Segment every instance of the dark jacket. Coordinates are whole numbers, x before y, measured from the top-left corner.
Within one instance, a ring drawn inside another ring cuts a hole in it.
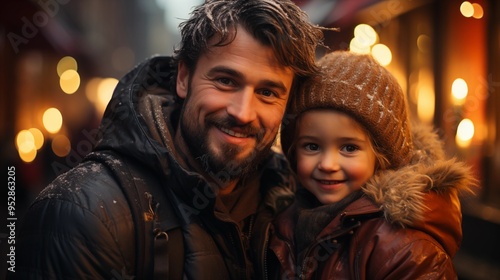
[[[256,194],[261,194],[260,206],[250,214],[254,222],[249,243],[251,251],[245,251],[240,228],[225,212],[216,209],[216,195],[204,178],[180,165],[173,138],[182,101],[174,94],[176,69],[172,59],[167,57],[155,57],[138,66],[120,81],[102,119],[96,147],[92,154],[79,165],[55,179],[48,187],[43,190],[31,206],[17,237],[16,258],[16,273],[8,276],[21,279],[145,279],[150,275],[137,275],[135,264],[138,248],[131,210],[120,187],[120,182],[126,182],[127,176],[147,187],[155,202],[145,215],[152,214],[165,231],[175,218],[184,237],[168,242],[183,242],[184,253],[169,252],[169,258],[183,258],[174,262],[184,267],[183,272],[188,279],[243,279],[251,277],[250,271],[255,271],[255,278],[261,278],[265,266],[263,257],[268,240],[268,227],[278,205],[286,204],[294,187],[289,175],[288,165],[284,157],[273,152],[257,172],[260,177]],[[110,155],[115,158],[117,169],[113,171],[101,163],[99,158]],[[252,270],[244,256],[249,256],[256,260]],[[148,254],[145,258],[150,264],[152,257]]]
[[[467,167],[453,159],[447,160],[436,136],[428,129],[417,127],[413,130],[415,149],[411,164],[396,170],[381,171],[368,181],[361,191],[353,193],[338,203],[330,205],[320,205],[310,193],[301,188],[297,195],[297,201],[277,217],[276,225],[277,234],[269,244],[283,266],[278,279],[457,279],[452,260],[459,247],[462,237],[461,224],[461,212],[458,193],[469,190],[476,183]]]

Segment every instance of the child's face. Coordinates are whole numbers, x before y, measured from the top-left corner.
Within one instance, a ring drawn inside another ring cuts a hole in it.
[[[297,165],[297,177],[304,187],[316,196],[321,203],[327,204],[338,202],[352,192],[360,189],[363,184],[374,174],[376,158],[368,134],[354,119],[340,112],[332,110],[313,110],[304,112],[298,123],[298,132],[296,145]]]

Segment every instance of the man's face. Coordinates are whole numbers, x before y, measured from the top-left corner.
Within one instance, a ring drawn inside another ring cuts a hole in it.
[[[200,57],[194,71],[191,75],[185,65],[180,63],[177,81],[177,94],[185,100],[180,123],[181,131],[190,155],[200,162],[207,170],[215,175],[219,172],[226,171],[220,176],[233,179],[241,176],[268,154],[275,138],[286,107],[294,75],[291,69],[279,65],[271,48],[263,45],[255,39],[242,28],[238,28],[235,40],[228,45],[220,47],[214,47]]]

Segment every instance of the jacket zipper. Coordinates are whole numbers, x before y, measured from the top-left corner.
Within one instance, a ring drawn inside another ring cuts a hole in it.
[[[239,279],[244,279],[248,278],[246,274],[248,269],[246,265],[246,261],[245,257],[247,253],[245,249],[245,247],[243,243],[244,242],[244,238],[242,237],[243,233],[239,228],[238,224],[231,220],[223,217],[219,217],[218,215],[214,214],[215,217],[221,221],[230,224],[232,228],[227,234],[227,235],[230,240],[230,242],[233,246],[233,248],[238,248],[238,244],[239,244],[239,248],[241,249],[237,250],[241,252],[236,252],[234,253],[238,254],[239,260],[243,268],[244,268],[242,274],[244,275],[240,275]],[[237,238],[239,241],[238,243],[236,240]]]
[[[270,232],[269,227],[270,229],[270,223],[268,223],[268,224],[265,231],[266,235],[265,233],[264,247],[262,251],[263,253],[263,257],[262,255],[263,262],[262,266],[264,275],[263,274],[263,279],[266,280],[268,280],[269,279],[268,274],[267,260],[269,239]]]

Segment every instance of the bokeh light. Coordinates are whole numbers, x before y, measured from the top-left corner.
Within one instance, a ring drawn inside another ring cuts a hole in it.
[[[353,38],[350,43],[349,50],[352,52],[362,54],[366,54],[370,53],[371,47],[368,45],[364,45],[359,43],[359,41],[355,38]]]
[[[432,43],[431,39],[428,35],[422,34],[418,36],[417,41],[417,46],[420,52],[425,53],[430,53],[432,50]]]
[[[33,162],[37,155],[37,151],[36,149],[32,149],[32,150],[27,152],[23,152],[19,151],[19,156],[21,159],[23,161],[27,163]]]
[[[44,112],[43,117],[43,123],[46,130],[50,133],[54,134],[58,132],[61,129],[63,120],[62,115],[58,109],[54,108],[49,108]]]
[[[43,146],[44,142],[44,136],[42,132],[37,128],[31,128],[27,130],[33,135],[34,139],[34,145],[37,150],[38,150]]]
[[[483,9],[481,5],[477,3],[474,3],[472,4],[473,8],[473,13],[472,17],[479,19],[483,17],[484,13]]]
[[[23,162],[29,163],[33,161],[36,157],[37,153],[37,151],[35,143],[35,138],[32,133],[28,130],[22,130],[17,134],[16,139],[16,146],[18,150],[19,157],[20,157]]]
[[[52,141],[52,149],[55,155],[59,156],[60,157],[64,157],[68,155],[70,153],[71,149],[71,143],[69,139],[64,135],[56,135]]]
[[[468,86],[466,82],[466,81],[461,78],[456,78],[452,84],[451,93],[452,91],[453,101],[455,105],[462,105],[464,102],[468,94]]]
[[[71,94],[75,93],[78,89],[80,85],[80,77],[77,71],[71,69],[63,72],[60,78],[60,86],[63,91],[67,94]]]
[[[374,29],[369,25],[365,24],[360,24],[355,27],[354,32],[354,37],[358,42],[360,46],[370,46],[374,45],[377,41],[378,39],[378,35]]]
[[[468,18],[473,16],[474,12],[474,8],[472,4],[470,2],[466,1],[465,1],[461,4],[460,9],[460,11],[463,16]]]
[[[98,99],[97,94],[100,82],[103,79],[95,77],[87,81],[87,83],[85,87],[85,93],[88,100],[93,103],[97,103]]]
[[[16,146],[19,152],[27,153],[34,149],[36,149],[35,143],[35,139],[32,133],[28,130],[22,130],[17,134],[16,139]]]
[[[60,78],[64,72],[68,70],[72,70],[77,71],[78,69],[77,62],[73,57],[69,56],[64,56],[66,57],[61,58],[58,63],[57,66],[57,72],[59,76]]]
[[[457,129],[456,140],[456,144],[460,147],[464,148],[470,146],[471,140],[473,138],[474,134],[474,126],[473,122],[469,119],[463,119],[459,124]]]
[[[100,82],[97,88],[97,100],[96,105],[97,109],[101,112],[105,112],[104,111],[111,98],[113,94],[113,92],[118,83],[118,80],[114,78],[105,78],[100,81]]]
[[[382,44],[377,44],[373,46],[371,51],[373,56],[381,65],[386,66],[390,64],[392,60],[392,53],[388,47],[386,45]]]

